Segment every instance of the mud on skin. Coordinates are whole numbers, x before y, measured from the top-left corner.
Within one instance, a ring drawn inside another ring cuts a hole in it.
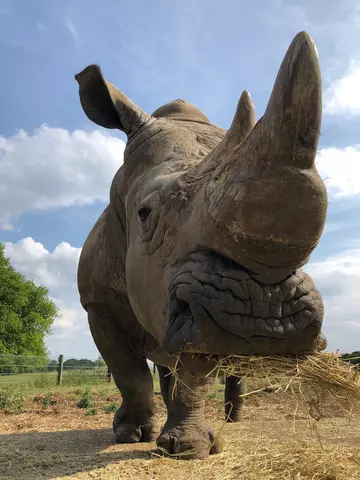
[[[205,398],[208,386],[209,355],[250,354],[291,354],[325,348],[327,343],[322,335],[323,307],[321,297],[309,276],[301,270],[318,244],[326,220],[327,192],[316,168],[315,161],[321,125],[321,79],[319,62],[315,46],[309,35],[303,32],[295,37],[282,61],[264,116],[256,123],[254,106],[248,91],[241,94],[229,131],[214,126],[202,112],[181,99],[159,107],[151,116],[105,79],[98,65],[90,65],[77,75],[81,105],[90,120],[104,127],[124,131],[128,138],[123,162],[119,151],[119,168],[110,188],[110,202],[90,232],[82,250],[78,270],[78,285],[81,303],[87,312],[91,334],[121,393],[122,401],[113,423],[116,441],[123,443],[157,440],[159,447],[179,456],[189,450],[193,453],[186,458],[203,458],[222,449],[204,415]],[[153,399],[153,380],[146,359],[151,359],[158,365],[162,395],[167,408],[167,420],[161,431],[157,425]],[[241,396],[246,384],[239,378],[230,377],[226,380],[225,401],[233,405],[230,421],[241,419]],[[178,388],[174,390],[174,380],[168,373],[180,352]]]

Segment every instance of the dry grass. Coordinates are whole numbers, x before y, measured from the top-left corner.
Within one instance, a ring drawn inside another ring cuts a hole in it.
[[[110,402],[119,400],[116,395],[104,396],[94,394],[94,400],[99,414],[93,417],[86,416],[85,412],[76,408],[77,396],[70,393],[54,396],[55,403],[45,410],[39,406],[39,401],[32,401],[27,406],[27,411],[18,415],[0,414],[0,476],[2,480],[72,479],[81,480],[85,479],[110,480],[120,479],[201,480],[360,480],[360,422],[355,414],[350,421],[343,411],[334,402],[327,404],[326,415],[321,423],[310,421],[306,413],[296,409],[294,399],[282,393],[270,393],[260,392],[247,398],[242,421],[237,424],[227,424],[222,431],[225,447],[223,453],[204,460],[183,461],[160,457],[153,444],[116,445],[110,428],[112,415],[103,413],[103,407]],[[207,401],[207,418],[218,431],[223,425],[223,400],[221,392],[217,397]],[[155,398],[159,413],[159,429],[165,418],[165,410],[159,395]]]
[[[309,415],[318,420],[322,419],[324,409],[329,396],[350,415],[355,405],[360,404],[360,378],[359,371],[352,365],[344,361],[336,354],[324,352],[315,353],[292,356],[232,356],[216,358],[216,366],[209,372],[208,376],[214,375],[218,377],[221,375],[243,377],[252,381],[256,380],[254,388],[249,390],[244,396],[248,396],[268,389],[289,394],[295,397],[299,404],[305,404],[308,408]],[[178,376],[176,365],[172,372],[177,382],[181,381]],[[175,381],[174,392],[177,387]]]

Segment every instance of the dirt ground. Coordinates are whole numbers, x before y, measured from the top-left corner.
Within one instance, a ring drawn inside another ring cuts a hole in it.
[[[39,399],[30,401],[24,413],[13,415],[0,413],[0,478],[4,480],[67,479],[102,479],[106,480],[125,479],[228,480],[232,479],[249,480],[360,480],[360,421],[356,416],[349,420],[339,407],[333,406],[324,414],[326,418],[318,422],[310,421],[304,412],[297,410],[294,402],[280,394],[266,393],[249,397],[244,408],[242,421],[237,424],[224,424],[221,394],[207,399],[207,415],[224,440],[224,452],[210,457],[206,460],[188,461],[161,457],[154,444],[116,445],[111,427],[112,414],[104,413],[103,406],[114,400],[118,401],[118,396],[107,397],[96,395],[97,415],[91,416],[75,406],[78,400],[73,393],[53,395],[53,404],[44,409]],[[159,429],[165,414],[161,399],[157,394],[156,399],[159,412]]]

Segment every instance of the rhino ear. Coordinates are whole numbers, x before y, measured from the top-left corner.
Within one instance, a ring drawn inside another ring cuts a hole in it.
[[[95,123],[103,127],[111,129],[121,129],[130,138],[152,117],[135,104],[124,94],[109,82],[104,79],[99,65],[90,65],[74,77],[79,84],[79,91],[80,101],[84,111],[88,118]]]

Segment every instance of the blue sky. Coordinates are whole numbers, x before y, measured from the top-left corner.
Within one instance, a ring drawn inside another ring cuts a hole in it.
[[[0,241],[6,242],[7,253],[16,268],[39,283],[46,284],[62,313],[48,342],[52,355],[96,357],[97,353],[87,328],[86,317],[78,302],[76,283],[76,266],[81,247],[89,231],[106,204],[112,176],[121,164],[125,137],[121,132],[105,130],[90,123],[81,109],[74,75],[90,63],[99,63],[105,75],[148,113],[172,99],[182,98],[196,105],[216,124],[224,128],[229,126],[240,94],[245,88],[251,92],[259,119],[265,109],[278,68],[293,37],[301,30],[309,31],[317,46],[322,70],[324,103],[323,125],[318,157],[318,168],[328,186],[330,203],[326,230],[307,270],[313,275],[324,298],[326,312],[324,327],[331,349],[354,350],[360,348],[360,288],[360,146],[360,43],[354,40],[360,35],[360,8],[355,0],[339,2],[334,0],[302,1],[259,0],[251,3],[237,0],[134,1],[56,0],[0,0],[0,52],[3,73],[0,82]]]

